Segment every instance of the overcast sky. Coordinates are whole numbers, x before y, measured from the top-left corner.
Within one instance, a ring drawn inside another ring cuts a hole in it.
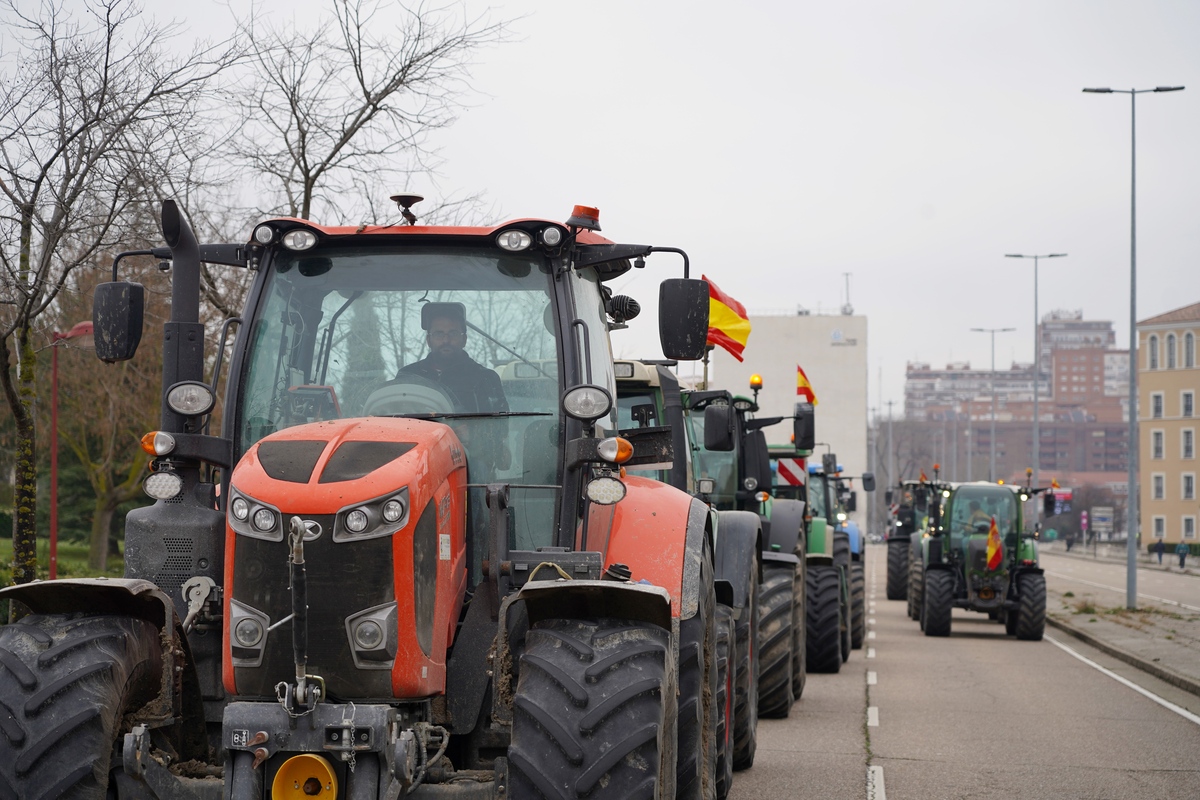
[[[902,399],[905,361],[989,363],[989,338],[970,327],[1016,327],[996,340],[997,367],[1033,357],[1033,268],[1003,254],[1065,252],[1070,257],[1041,263],[1040,309],[1082,309],[1087,318],[1114,320],[1119,344],[1128,343],[1130,240],[1130,97],[1083,94],[1082,87],[1144,88],[1185,84],[1183,93],[1140,95],[1137,106],[1139,319],[1200,300],[1200,1],[974,2],[708,2],[468,0],[466,11],[514,21],[512,41],[480,52],[471,73],[475,94],[454,127],[437,135],[442,163],[438,177],[404,187],[432,198],[481,192],[502,217],[565,217],[575,203],[599,206],[604,233],[615,240],[684,247],[694,266],[753,311],[836,310],[845,300],[845,271],[855,312],[869,317],[870,402]],[[617,284],[648,308],[632,330],[614,338],[620,356],[655,356],[654,295],[657,280],[678,274],[678,261],[666,255],[651,258],[648,269]],[[200,31],[224,18],[215,0],[147,1],[150,12],[183,16]],[[263,13],[304,15],[320,2],[266,0]],[[822,398],[836,396],[836,387],[816,387]]]

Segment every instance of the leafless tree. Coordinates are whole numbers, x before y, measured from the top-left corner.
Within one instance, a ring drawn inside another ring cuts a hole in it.
[[[319,210],[341,220],[353,213],[377,214],[374,197],[402,185],[402,175],[430,169],[429,133],[453,122],[466,89],[471,56],[480,48],[506,39],[506,23],[489,21],[486,17],[461,19],[447,7],[409,6],[374,0],[331,0],[332,14],[308,31],[291,24],[268,28],[250,16],[241,25],[255,68],[255,78],[243,114],[246,124],[234,155],[261,176],[270,205],[259,207],[259,212],[309,218]]]
[[[147,23],[131,0],[92,0],[74,17],[59,3],[46,2],[34,8],[10,0],[0,5],[0,16],[15,46],[0,84],[0,314],[0,388],[16,423],[13,578],[18,583],[35,579],[36,443],[35,429],[37,344],[46,337],[44,314],[53,308],[73,271],[115,249],[129,221],[152,213],[147,187],[167,184],[172,176],[179,178],[185,154],[205,153],[208,128],[197,121],[204,116],[213,80],[237,58],[231,44],[200,45],[188,52],[174,52],[169,47],[177,28]]]

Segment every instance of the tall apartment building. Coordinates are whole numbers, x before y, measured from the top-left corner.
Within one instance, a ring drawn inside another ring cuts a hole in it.
[[[1200,514],[1197,491],[1196,442],[1197,420],[1196,400],[1200,393],[1200,366],[1197,361],[1197,340],[1200,336],[1200,303],[1196,303],[1138,322],[1139,469],[1140,517],[1144,540],[1162,539],[1169,543],[1197,543],[1197,521]]]

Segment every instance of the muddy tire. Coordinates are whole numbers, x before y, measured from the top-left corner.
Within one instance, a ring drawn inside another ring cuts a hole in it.
[[[145,620],[113,615],[35,614],[0,628],[0,661],[5,669],[0,684],[0,796],[32,800],[65,797],[102,800],[107,794],[115,742],[128,731],[121,729],[125,717],[156,697],[161,684],[162,658],[157,627]]]
[[[841,611],[839,570],[833,565],[808,565],[807,572],[806,656],[808,671],[815,673],[838,673],[842,662],[840,644],[841,635],[840,626]]]
[[[1026,573],[1017,575],[1017,580],[1020,606],[1016,611],[1016,637],[1021,640],[1038,641],[1043,638],[1046,618],[1046,588],[1044,575]]]
[[[746,608],[741,609],[740,615],[735,621],[735,663],[733,711],[733,769],[738,771],[750,768],[754,762],[757,744],[757,735],[759,662],[757,650],[758,625],[757,612],[759,586],[756,561],[752,561],[749,579],[750,597]]]
[[[551,620],[538,621],[527,634],[515,696],[511,741],[508,753],[512,796],[525,798],[583,796],[602,798],[657,797],[674,794],[676,697],[669,632],[650,623],[615,619],[587,620]]]
[[[853,562],[850,570],[851,582],[851,643],[852,649],[861,649],[866,637],[865,569],[863,562]]]
[[[715,749],[716,800],[726,800],[731,789],[733,779],[732,740],[733,670],[736,658],[734,647],[734,629],[733,610],[730,606],[718,605],[716,611],[715,640],[715,657],[717,677],[716,702],[717,716]]]
[[[796,565],[769,562],[763,564],[763,582],[760,588],[758,605],[759,615],[759,654],[760,672],[758,690],[758,713],[760,717],[786,718],[794,700],[792,693],[792,655],[794,598]]]
[[[792,692],[794,701],[801,700],[806,684],[807,660],[806,627],[807,623],[807,588],[806,579],[807,569],[805,551],[802,542],[798,542],[794,552],[800,560],[796,573],[793,594],[794,603],[793,608],[792,679]]]
[[[711,798],[715,781],[716,713],[716,673],[714,661],[715,643],[715,594],[711,559],[706,552],[702,560],[700,580],[701,594],[696,615],[680,623],[679,662],[678,676],[676,800],[704,800]]]
[[[924,583],[923,629],[926,636],[946,637],[950,635],[953,599],[954,576],[949,570],[937,569],[926,573]]]
[[[908,563],[910,542],[905,540],[889,540],[887,544],[887,573],[886,594],[887,600],[904,600],[907,596],[909,572]]]

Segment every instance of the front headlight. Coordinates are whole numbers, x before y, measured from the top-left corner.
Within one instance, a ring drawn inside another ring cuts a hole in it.
[[[334,542],[356,541],[392,535],[406,526],[410,515],[409,487],[403,487],[396,491],[364,503],[358,503],[340,510],[335,517],[333,537]]]
[[[252,498],[231,486],[230,491],[228,522],[233,531],[238,534],[269,541],[283,541],[282,513],[275,507]]]
[[[167,392],[166,401],[171,410],[181,415],[188,416],[198,416],[208,413],[213,407],[215,401],[211,390],[208,385],[198,382],[181,382],[171,387]]]
[[[612,399],[606,390],[601,387],[592,385],[580,385],[567,390],[563,396],[562,407],[566,413],[576,419],[587,422],[593,421],[607,415],[612,407]]]

